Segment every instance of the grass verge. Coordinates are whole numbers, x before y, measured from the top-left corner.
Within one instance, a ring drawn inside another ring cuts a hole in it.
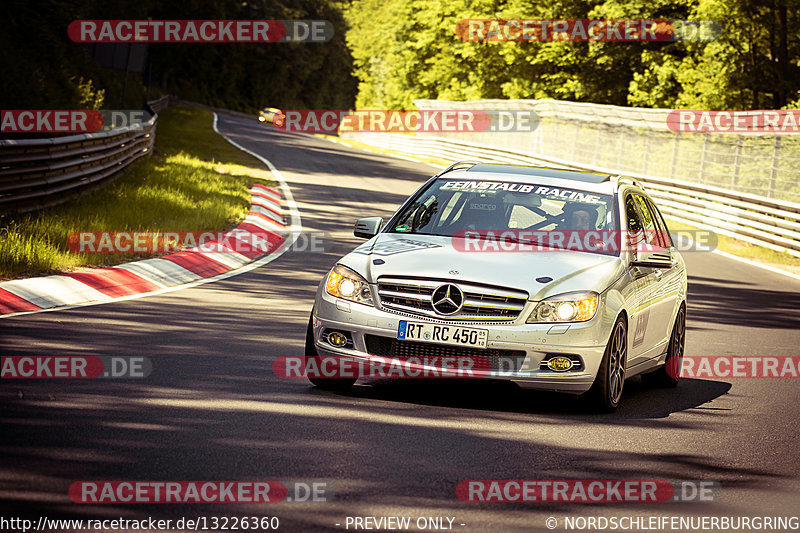
[[[272,176],[258,160],[234,147],[212,129],[213,114],[201,108],[177,107],[165,110],[159,117],[154,154],[136,162],[113,180],[85,195],[53,208],[21,216],[0,227],[0,280],[70,271],[81,267],[117,264],[154,256],[127,254],[76,254],[67,250],[67,237],[74,231],[218,231],[233,228],[246,216],[250,202],[249,189],[253,183],[275,186]]]

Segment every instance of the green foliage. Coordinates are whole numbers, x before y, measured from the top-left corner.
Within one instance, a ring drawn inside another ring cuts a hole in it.
[[[694,44],[687,47],[695,60],[695,68],[684,74],[682,82],[685,88],[678,103],[684,107],[706,109],[748,109],[780,108],[800,95],[800,40],[796,29],[800,23],[800,0],[777,0],[769,3],[758,0],[700,0],[692,12],[692,18],[721,21],[722,30],[719,39],[702,45]]]
[[[145,84],[150,77],[153,85],[149,93],[151,98],[159,94],[173,94],[188,100],[250,112],[266,106],[285,108],[349,108],[354,104],[356,81],[351,75],[352,60],[345,44],[345,24],[339,0],[293,0],[284,4],[268,0],[219,1],[215,0],[19,0],[3,0],[0,4],[0,68],[0,109],[105,107],[110,108],[137,108],[143,105],[147,91]],[[320,19],[332,21],[337,33],[329,43],[289,43],[149,44],[147,51],[147,68],[144,74],[130,73],[123,102],[124,71],[100,67],[94,59],[94,45],[74,43],[68,38],[67,27],[72,20],[87,19]]]
[[[382,0],[355,0],[345,12],[351,28],[347,37],[359,83],[358,108],[409,108],[417,97],[465,100],[491,98],[546,98],[649,107],[731,108],[780,107],[800,97],[800,41],[794,29],[800,22],[800,0],[776,0],[767,4],[758,0],[557,0],[553,2],[534,0],[398,0],[390,3]],[[717,40],[705,42],[617,43],[605,42],[463,42],[455,35],[456,22],[470,18],[656,18],[719,21],[722,32]]]
[[[75,87],[77,94],[77,99],[78,107],[88,109],[98,110],[102,108],[105,97],[105,89],[96,89],[91,80],[85,80],[79,76],[80,77],[70,79],[75,83]]]

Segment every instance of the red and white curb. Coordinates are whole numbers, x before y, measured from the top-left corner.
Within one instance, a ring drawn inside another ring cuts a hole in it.
[[[300,215],[288,184],[274,165],[266,159],[225,137],[230,143],[260,160],[268,167],[279,183],[278,189],[256,184],[251,189],[251,206],[248,215],[237,227],[225,234],[223,239],[161,257],[138,261],[107,268],[99,268],[59,275],[0,282],[0,318],[119,301],[172,291],[220,280],[252,270],[277,258],[289,248],[302,229]],[[243,241],[247,246],[237,247],[232,241]],[[216,113],[214,115],[214,129],[218,134]]]

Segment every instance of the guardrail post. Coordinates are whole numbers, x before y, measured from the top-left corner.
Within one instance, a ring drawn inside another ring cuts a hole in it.
[[[770,180],[769,188],[768,193],[768,197],[773,198],[777,177],[779,160],[779,156],[782,136],[776,134],[775,140],[772,159],[771,163]]]
[[[597,164],[599,161],[599,157],[598,155],[601,151],[600,146],[601,148],[601,132],[600,127],[596,125],[595,128],[596,135],[595,136],[595,140],[593,148],[592,157],[589,164]]]
[[[559,136],[559,121],[558,117],[554,122],[553,142],[553,146],[557,147],[559,144],[558,140]]]
[[[679,147],[680,132],[675,132],[672,156],[670,172],[670,179],[674,179],[675,177],[677,163],[677,159]]]
[[[576,149],[579,138],[580,128],[577,124],[573,124],[574,133],[574,137],[572,142],[570,159],[574,161],[575,157]]]
[[[740,169],[741,163],[741,159],[743,144],[743,136],[738,135],[735,149],[734,158],[734,166],[731,187],[734,190],[736,190]]]
[[[537,128],[538,148],[538,154],[544,154],[546,149],[545,146],[544,124],[544,120],[540,116],[539,124]]]
[[[709,142],[709,133],[704,133],[703,143],[702,147],[701,152],[700,164],[698,174],[698,179],[700,183],[704,183],[704,177],[706,158],[707,147]]]

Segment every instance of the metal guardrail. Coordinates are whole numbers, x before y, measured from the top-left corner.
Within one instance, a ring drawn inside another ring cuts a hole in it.
[[[148,101],[147,104],[151,111],[156,114],[167,108],[170,104],[173,97],[167,95],[152,101]]]
[[[157,113],[169,105],[169,96],[147,103],[153,115],[148,121],[140,125],[125,127],[103,132],[42,139],[0,140],[0,215],[18,214],[53,206],[62,203],[110,178],[139,158],[151,153],[155,140]]]
[[[707,185],[661,177],[628,172],[621,172],[642,182],[651,196],[656,199],[665,216],[675,220],[800,258],[800,204]],[[484,146],[464,141],[398,134],[378,133],[346,133],[343,137],[390,150],[453,161],[476,158],[487,162],[542,165],[620,175],[618,170],[576,163],[566,160],[523,151]]]

